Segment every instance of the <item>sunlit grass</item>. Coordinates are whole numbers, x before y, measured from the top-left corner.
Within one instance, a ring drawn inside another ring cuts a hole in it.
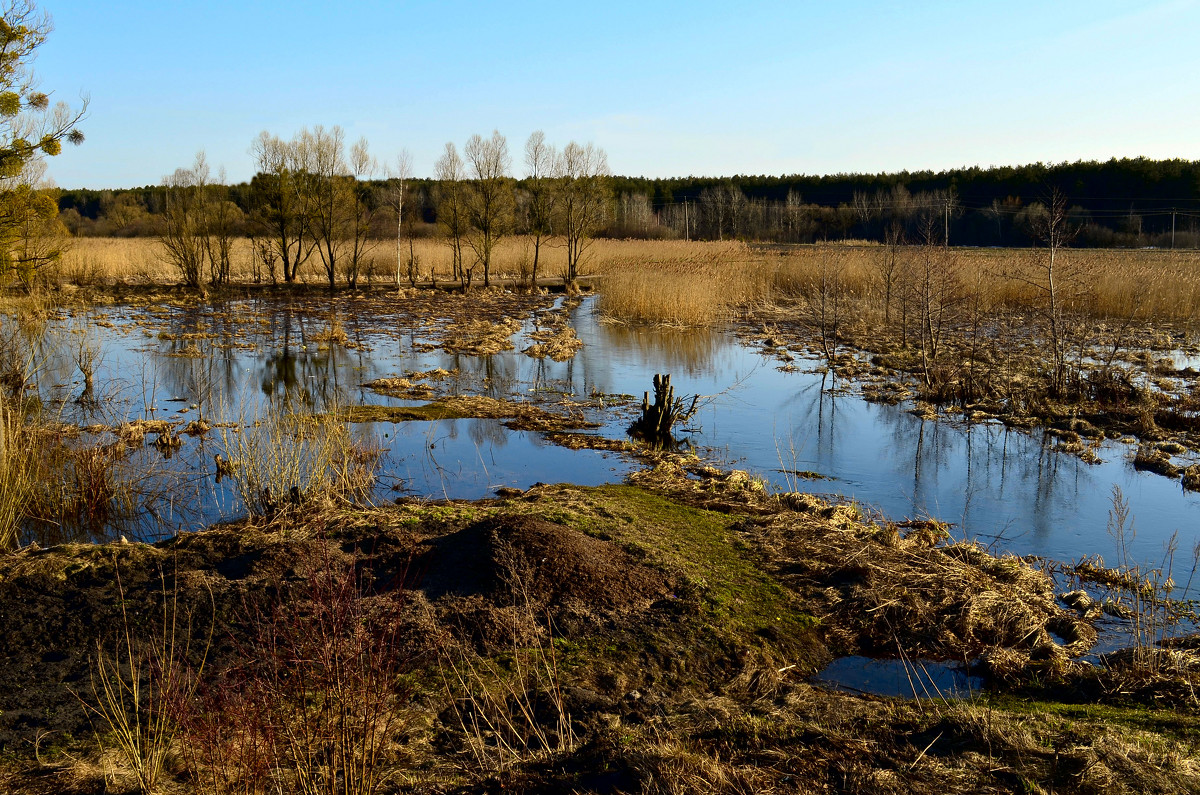
[[[371,490],[382,451],[372,437],[357,433],[347,424],[328,415],[309,415],[295,414],[282,409],[271,409],[264,415],[237,428],[221,428],[221,445],[226,456],[218,461],[218,468],[232,478],[239,498],[248,512],[257,515],[269,514],[285,505],[316,500],[356,500],[365,498]]]
[[[624,240],[594,240],[583,259],[582,274],[599,277],[606,315],[628,321],[685,325],[721,321],[740,303],[802,296],[821,268],[836,264],[841,290],[874,303],[884,300],[880,265],[889,254],[887,246],[843,243],[780,248],[751,246],[735,242]],[[1075,309],[1096,317],[1133,317],[1166,321],[1191,321],[1200,309],[1200,252],[1114,249],[1063,249],[1063,262],[1086,277],[1086,296]],[[179,280],[157,241],[145,238],[80,238],[73,241],[58,268],[59,280],[79,284],[135,283],[172,284]],[[960,280],[993,306],[1028,307],[1038,300],[1037,291],[1022,281],[1022,277],[1036,278],[1047,253],[1042,249],[951,249]],[[412,241],[421,283],[451,281],[452,251],[445,239],[423,238]],[[500,280],[517,279],[534,256],[530,239],[514,235],[501,241],[494,254],[492,273]],[[381,241],[368,254],[362,277],[365,284],[394,284],[397,251],[394,241]],[[554,238],[542,244],[538,273],[543,280],[560,278],[566,270],[566,250]],[[249,240],[234,242],[232,281],[246,283],[255,281]],[[302,282],[321,284],[325,277],[315,260],[301,268]],[[914,248],[899,249],[901,260],[914,257]],[[258,280],[268,283],[270,274],[262,272]]]
[[[744,244],[734,243],[685,244],[681,245],[646,242],[639,250],[633,248],[616,256],[617,247],[607,247],[609,256],[599,269],[601,273],[599,311],[607,318],[624,322],[686,326],[707,325],[728,319],[737,307],[762,296],[768,287],[767,270]]]

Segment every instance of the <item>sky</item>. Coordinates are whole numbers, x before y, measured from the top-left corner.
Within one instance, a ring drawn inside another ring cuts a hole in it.
[[[541,129],[549,143],[592,142],[606,151],[612,173],[647,177],[877,172],[1135,157],[1200,159],[1200,0],[1157,2],[994,2],[668,2],[465,2],[215,2],[43,0],[55,26],[35,62],[42,89],[74,105],[89,96],[85,143],[51,160],[49,174],[61,188],[115,188],[156,184],[203,149],[212,168],[224,167],[230,182],[248,180],[255,172],[250,143],[264,130],[287,139],[307,125],[342,126],[349,142],[364,137],[384,165],[408,149],[416,176],[430,176],[444,145],[497,129],[507,137],[515,176],[523,176],[522,150],[529,133]]]

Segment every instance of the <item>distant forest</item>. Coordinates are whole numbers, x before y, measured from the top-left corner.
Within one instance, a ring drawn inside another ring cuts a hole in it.
[[[911,242],[934,239],[967,246],[1026,246],[1036,244],[1031,222],[1055,188],[1066,196],[1078,246],[1200,248],[1200,161],[1133,159],[1068,163],[877,174],[652,178],[609,176],[609,221],[599,235],[618,238],[731,239],[785,243],[807,243],[835,240],[885,241],[892,234]],[[148,236],[160,234],[167,187],[152,186],[125,190],[62,189],[58,196],[61,220],[75,235]],[[420,236],[438,235],[439,182],[412,178],[406,184],[405,212],[410,233]],[[220,187],[235,210],[244,235],[255,230],[256,193],[253,182]],[[392,186],[385,180],[362,185],[380,196],[376,235],[395,237],[397,226],[382,197]],[[528,206],[527,180],[513,179],[517,211],[515,232],[523,231],[521,209]]]

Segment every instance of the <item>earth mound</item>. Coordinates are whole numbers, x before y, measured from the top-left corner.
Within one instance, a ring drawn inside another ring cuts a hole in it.
[[[414,585],[433,600],[448,596],[482,596],[490,601],[505,602],[516,596],[541,609],[578,601],[602,612],[623,612],[641,609],[670,594],[671,586],[665,573],[640,563],[633,555],[614,543],[592,537],[576,529],[531,516],[511,515],[492,516],[434,541],[425,563],[424,573]]]

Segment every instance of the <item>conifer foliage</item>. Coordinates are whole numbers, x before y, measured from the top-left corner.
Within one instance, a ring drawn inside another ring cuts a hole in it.
[[[43,238],[57,222],[57,199],[40,184],[42,173],[40,166],[44,157],[60,155],[63,143],[80,144],[84,137],[78,126],[86,111],[86,99],[76,109],[64,102],[51,104],[50,96],[39,88],[33,65],[38,50],[53,29],[49,15],[27,0],[9,0],[0,4],[0,259],[0,265],[7,280],[15,277],[27,282],[36,271],[58,258],[58,247],[38,244],[36,238]]]

